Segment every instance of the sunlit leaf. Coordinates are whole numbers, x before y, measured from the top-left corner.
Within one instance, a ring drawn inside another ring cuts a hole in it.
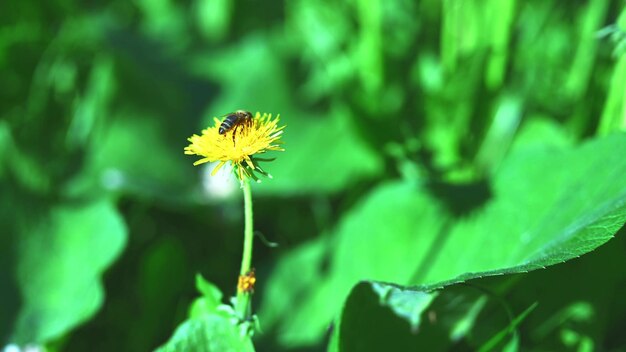
[[[296,310],[283,315],[289,317],[281,323],[283,343],[310,343],[321,336],[321,322],[331,323],[332,315],[327,312],[339,310],[337,297],[345,297],[353,284],[363,279],[434,288],[482,276],[529,271],[565,261],[591,251],[611,238],[626,220],[626,161],[616,150],[626,150],[626,137],[621,133],[595,140],[570,149],[531,147],[515,152],[505,160],[491,182],[491,199],[481,207],[461,217],[450,217],[436,198],[427,195],[428,189],[408,182],[393,182],[377,188],[345,217],[334,234],[337,238],[327,276],[308,289],[308,295],[319,299],[301,301]],[[326,309],[316,311],[308,304],[319,304],[326,301]],[[273,311],[269,302],[277,297],[267,297],[265,310]],[[270,283],[278,286],[283,278],[277,275]],[[282,297],[296,292],[283,292]],[[306,321],[299,314],[307,314]]]

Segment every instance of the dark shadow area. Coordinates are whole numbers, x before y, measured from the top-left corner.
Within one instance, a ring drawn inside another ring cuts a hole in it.
[[[0,222],[2,225],[0,232],[0,284],[0,303],[0,341],[0,345],[4,345],[7,342],[21,307],[21,298],[17,278],[17,256],[18,251],[15,245],[15,240],[18,235],[18,228],[14,212],[16,204],[12,201],[16,198],[12,188],[3,182],[0,185]]]
[[[444,181],[431,180],[426,186],[428,191],[441,202],[454,217],[464,217],[485,205],[493,196],[490,183],[486,178],[475,182],[462,184],[442,182]]]

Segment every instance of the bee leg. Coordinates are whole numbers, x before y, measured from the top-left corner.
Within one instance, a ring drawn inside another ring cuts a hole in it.
[[[235,126],[233,130],[232,137],[233,142],[233,146],[235,146],[235,138],[237,131],[238,127],[239,129],[239,124],[235,125]]]

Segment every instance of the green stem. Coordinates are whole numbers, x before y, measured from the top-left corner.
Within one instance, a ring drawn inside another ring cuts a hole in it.
[[[242,182],[244,197],[244,206],[245,220],[243,254],[240,273],[241,276],[248,274],[251,269],[252,254],[253,246],[253,216],[251,190],[250,184],[248,179],[246,179]],[[251,293],[247,292],[241,292],[238,290],[237,295],[236,310],[242,319],[248,318],[250,314],[250,303]]]

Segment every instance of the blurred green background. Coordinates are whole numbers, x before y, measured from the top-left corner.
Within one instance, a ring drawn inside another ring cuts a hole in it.
[[[405,285],[430,284],[454,279],[459,274],[508,268],[529,263],[528,270],[566,260],[600,246],[608,237],[569,255],[555,255],[550,262],[534,262],[519,253],[498,257],[500,245],[475,239],[500,235],[521,223],[547,215],[551,191],[563,184],[581,193],[580,207],[562,211],[583,220],[596,214],[584,206],[614,201],[605,214],[617,220],[608,227],[609,237],[621,227],[624,215],[623,132],[626,128],[626,18],[624,1],[406,0],[311,0],[271,1],[191,0],[79,1],[4,1],[0,6],[0,343],[45,345],[51,351],[147,351],[164,344],[187,315],[189,304],[196,297],[195,272],[217,285],[228,296],[234,295],[240,260],[244,211],[238,185],[227,177],[208,178],[209,168],[191,166],[195,159],[182,154],[188,137],[213,123],[213,118],[238,109],[281,114],[286,151],[265,168],[275,177],[253,186],[255,229],[280,247],[272,248],[257,240],[253,259],[259,283],[253,300],[265,332],[254,337],[257,351],[325,351],[331,318],[339,313],[350,288],[362,279],[377,279]],[[537,290],[545,282],[569,282],[579,260],[540,272],[488,280],[495,287],[506,286],[517,315],[537,301],[536,315],[545,322],[523,325],[519,347],[542,350],[590,347],[602,350],[624,350],[626,342],[618,332],[626,323],[626,307],[610,298],[594,301],[600,291],[626,290],[625,274],[612,272],[625,257],[624,235],[602,247],[606,256],[589,259],[599,270],[575,277],[599,281],[582,298],[554,283],[549,303],[538,301]],[[430,228],[445,232],[499,197],[499,188],[532,195],[526,204],[511,203],[504,218],[495,215],[462,233],[476,232],[480,237],[453,237],[460,251],[496,259],[474,268],[450,255],[442,262],[435,258],[445,243],[427,243],[417,252],[396,254],[413,241],[412,222],[428,219]],[[528,165],[539,165],[528,179],[510,156],[516,151],[564,151],[562,164],[528,157]],[[596,320],[581,325],[569,314],[585,296]],[[446,348],[475,349],[487,339],[468,338],[447,343]],[[537,253],[554,238],[549,234],[527,254]],[[368,233],[377,230],[398,234],[373,240]],[[490,320],[494,331],[506,327],[508,323]],[[397,246],[379,256],[367,254],[385,250],[390,241]],[[428,270],[423,264],[435,263],[446,272]],[[349,274],[329,275],[353,264]],[[565,332],[553,326],[574,321]],[[574,149],[591,139],[599,142],[580,149]],[[536,292],[524,301],[522,292]],[[550,225],[536,225],[550,233]],[[604,272],[606,281],[593,276]]]

